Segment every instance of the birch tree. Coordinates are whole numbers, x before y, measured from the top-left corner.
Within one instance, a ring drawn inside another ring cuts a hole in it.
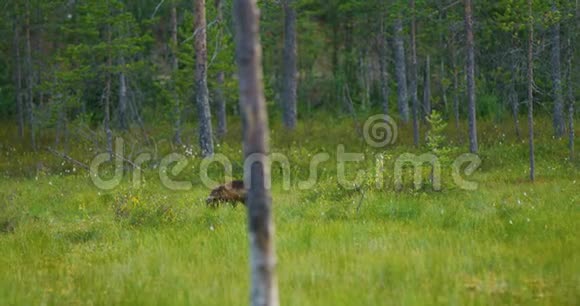
[[[380,16],[380,27],[378,41],[378,48],[380,80],[381,100],[381,104],[384,115],[389,113],[389,85],[388,62],[386,30],[385,25],[386,14],[382,13]]]
[[[14,34],[13,42],[14,46],[13,47],[14,51],[15,63],[14,79],[15,85],[15,92],[17,113],[18,129],[18,135],[22,140],[24,137],[24,124],[25,126],[24,117],[23,93],[22,72],[21,53],[20,40],[21,36],[20,27],[19,16],[14,16],[13,23],[13,36]]]
[[[297,107],[297,53],[296,30],[296,12],[293,0],[283,0],[282,2],[284,13],[284,37],[283,60],[282,94],[281,94],[283,110],[283,118],[284,126],[288,129],[294,129],[296,125]]]
[[[173,124],[173,143],[178,144],[182,144],[181,133],[181,100],[177,90],[177,86],[175,78],[179,68],[178,43],[178,35],[177,12],[176,1],[172,1],[171,6],[170,19],[171,17],[171,25],[170,29],[171,33],[171,41],[169,49],[170,52],[171,68],[173,75],[171,87],[172,92],[174,121]]]
[[[415,4],[415,0],[410,0],[410,7],[412,16],[411,27],[411,56],[410,79],[411,77],[410,86],[411,100],[412,104],[413,120],[413,127],[414,145],[419,147],[419,104],[417,92],[417,59],[416,36],[416,23]]]
[[[199,141],[202,157],[214,155],[214,150],[210,110],[209,103],[207,80],[207,46],[206,27],[205,0],[194,0],[194,35],[195,63],[195,96],[197,108]]]
[[[529,33],[528,39],[527,62],[527,83],[528,105],[528,115],[529,149],[530,179],[533,183],[535,179],[535,162],[534,139],[533,102],[534,70],[533,63],[534,56],[533,52],[534,50],[533,46],[534,42],[534,24],[533,13],[532,0],[527,0],[528,6],[528,28]]]
[[[30,143],[33,150],[36,151],[36,126],[35,117],[34,88],[35,84],[34,77],[34,70],[32,60],[31,30],[31,23],[30,18],[31,12],[29,0],[27,0],[25,4],[25,21],[24,25],[25,39],[25,59],[26,81],[26,105],[28,116],[28,120],[30,136]]]
[[[270,178],[267,159],[268,150],[268,126],[263,84],[261,56],[261,47],[259,35],[259,15],[256,0],[234,0],[234,13],[236,32],[237,59],[240,95],[240,102],[244,123],[244,153],[247,162],[249,157],[255,158],[254,162],[245,166],[244,173],[246,186],[249,190],[247,196],[250,254],[251,280],[251,306],[275,306],[279,304],[277,283],[275,270],[276,262],[274,239],[274,227],[272,213],[272,202],[270,192],[266,185]]]
[[[432,110],[431,101],[431,85],[430,64],[430,57],[431,56],[427,55],[425,63],[424,88],[423,98],[424,118],[426,118],[430,115]]]
[[[403,37],[403,24],[400,16],[394,20],[394,39],[393,43],[395,64],[395,76],[397,84],[397,94],[398,98],[397,102],[399,114],[401,118],[405,123],[409,121],[409,107],[408,103],[407,80],[405,52]]]
[[[466,50],[467,54],[466,59],[466,67],[467,71],[466,75],[467,83],[468,113],[469,140],[470,153],[477,153],[478,151],[477,129],[476,124],[476,118],[475,73],[474,37],[473,30],[473,11],[472,0],[465,0],[465,20],[466,42]]]
[[[553,119],[554,135],[559,138],[564,135],[564,110],[563,95],[561,73],[561,58],[560,51],[561,53],[560,42],[560,22],[556,21],[551,28],[551,58],[552,88],[552,92],[554,101],[553,112]],[[558,9],[554,0],[552,0],[552,12],[558,19]]]
[[[226,103],[226,99],[224,93],[225,70],[221,69],[217,72],[216,83],[215,100],[217,108],[216,114],[217,116],[217,137],[220,139],[226,135],[227,131],[227,122]],[[218,35],[217,39],[222,39],[223,34],[223,30],[225,26],[223,16],[223,0],[215,0],[215,5],[217,13],[217,19],[219,28]]]

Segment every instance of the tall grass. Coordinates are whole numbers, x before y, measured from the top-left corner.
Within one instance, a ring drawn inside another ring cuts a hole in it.
[[[426,187],[416,192],[408,181],[403,191],[396,193],[389,173],[384,187],[348,191],[336,184],[336,162],[323,163],[319,182],[310,190],[298,190],[295,181],[306,178],[309,158],[320,151],[335,156],[337,143],[343,143],[349,152],[361,151],[367,157],[363,163],[348,166],[350,175],[356,169],[374,169],[374,154],[385,154],[385,169],[391,169],[395,158],[402,152],[422,153],[425,149],[412,149],[409,127],[401,126],[398,145],[384,151],[367,148],[353,129],[354,123],[344,118],[326,118],[303,122],[295,133],[283,133],[275,124],[272,135],[272,150],[286,154],[292,162],[293,182],[291,191],[283,191],[280,171],[273,169],[273,191],[281,301],[284,305],[577,305],[580,301],[580,225],[580,187],[579,164],[566,159],[566,143],[550,138],[548,129],[538,137],[538,181],[532,184],[527,181],[527,147],[525,142],[515,140],[509,127],[480,122],[483,165],[471,179],[479,183],[477,191],[465,191],[446,184],[440,193]],[[2,134],[0,176],[0,305],[242,305],[248,302],[249,277],[245,211],[242,206],[210,209],[202,202],[208,192],[195,173],[200,160],[192,153],[190,170],[179,177],[193,181],[193,190],[172,192],[160,184],[154,169],[145,171],[146,185],[134,190],[128,179],[117,189],[105,192],[93,186],[86,172],[45,151],[29,153],[26,146],[12,140],[8,128]],[[68,154],[87,163],[95,153],[92,143],[81,141],[70,146]],[[240,137],[232,132],[217,151],[240,161]],[[464,149],[458,141],[463,137],[448,126],[449,145],[459,152]],[[172,148],[164,142],[157,146],[161,155]],[[242,167],[234,165],[234,176],[241,176]],[[220,170],[212,168],[211,175],[218,180]],[[152,131],[153,138],[163,139],[161,132]],[[186,154],[187,148],[173,148]]]

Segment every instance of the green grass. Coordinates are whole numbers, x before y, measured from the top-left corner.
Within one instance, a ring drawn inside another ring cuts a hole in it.
[[[472,179],[480,183],[477,191],[464,191],[445,184],[442,192],[425,190],[395,192],[392,182],[383,189],[368,189],[358,212],[360,193],[344,191],[336,185],[332,162],[314,190],[283,191],[278,171],[273,171],[274,182],[273,192],[281,305],[578,305],[580,301],[580,180],[578,164],[566,160],[565,143],[541,135],[538,151],[538,181],[532,184],[527,181],[527,144],[511,139],[484,135],[482,146],[483,165]],[[97,190],[82,169],[69,174],[72,165],[63,164],[46,153],[29,154],[15,144],[2,146],[2,154],[12,159],[2,162],[3,176],[0,180],[0,305],[242,305],[248,303],[249,275],[246,216],[243,206],[209,209],[202,202],[208,192],[191,173],[182,176],[195,182],[193,190],[185,192],[168,191],[155,180],[153,171],[147,173],[147,186],[135,191],[126,184],[109,192]],[[360,142],[351,132],[352,124],[346,122],[325,134],[322,126],[301,127],[294,135],[273,134],[273,151],[287,153],[300,177],[305,177],[306,157],[319,151],[334,152],[337,139],[344,139],[348,150],[353,152]],[[230,157],[239,154],[238,136],[231,136],[220,150]],[[409,131],[403,129],[401,135],[404,144],[387,152],[390,157],[408,150]],[[83,160],[90,158],[85,148],[75,148],[70,153]],[[32,172],[36,159],[45,159],[44,171]],[[498,127],[482,124],[482,130],[490,132]],[[367,160],[361,167],[372,168],[372,160]]]

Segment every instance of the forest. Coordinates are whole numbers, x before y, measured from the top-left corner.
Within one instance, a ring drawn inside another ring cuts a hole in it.
[[[491,305],[576,305],[580,303],[580,158],[575,120],[580,116],[576,102],[580,94],[580,0],[115,0],[1,0],[0,9],[0,156],[0,305]]]

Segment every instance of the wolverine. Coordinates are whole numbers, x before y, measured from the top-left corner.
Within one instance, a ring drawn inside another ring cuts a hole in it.
[[[215,207],[219,205],[219,203],[231,203],[234,207],[239,203],[246,205],[245,201],[246,197],[247,191],[244,187],[244,182],[241,180],[235,180],[228,183],[219,186],[213,189],[210,194],[206,200],[206,205]]]

